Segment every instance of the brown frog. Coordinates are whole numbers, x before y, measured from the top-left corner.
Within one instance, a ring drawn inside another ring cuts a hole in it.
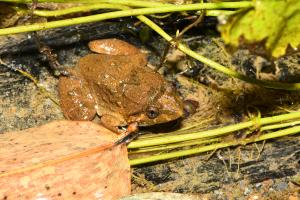
[[[66,118],[73,120],[92,120],[97,113],[100,116],[101,124],[111,130],[118,132],[122,132],[118,127],[129,125],[127,127],[145,126],[162,123],[177,119],[183,115],[183,105],[181,99],[176,94],[172,86],[158,73],[147,67],[147,60],[145,55],[133,45],[118,39],[104,39],[89,42],[90,50],[97,53],[87,55],[80,59],[76,67],[69,71],[70,76],[61,76],[59,80],[59,89],[61,108]]]

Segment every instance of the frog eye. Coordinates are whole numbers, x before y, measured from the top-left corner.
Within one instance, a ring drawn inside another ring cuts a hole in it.
[[[157,108],[155,107],[150,106],[150,107],[147,108],[146,113],[149,118],[152,119],[156,118],[159,114],[159,112]]]

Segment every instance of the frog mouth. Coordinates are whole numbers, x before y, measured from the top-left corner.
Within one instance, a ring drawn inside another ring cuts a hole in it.
[[[170,132],[176,130],[180,127],[181,122],[183,118],[181,117],[176,119],[175,119],[171,121],[161,122],[162,123],[146,124],[144,123],[138,124],[139,128],[139,130],[143,132],[144,131],[154,133],[163,133]]]
[[[173,115],[166,114],[162,114],[158,117],[155,119],[151,119],[147,118],[147,120],[142,120],[138,122],[138,124],[140,127],[144,127],[157,125],[162,124],[173,123],[173,122],[181,119],[182,118],[182,114],[179,113],[175,114],[173,112]],[[170,117],[171,116],[173,117]]]

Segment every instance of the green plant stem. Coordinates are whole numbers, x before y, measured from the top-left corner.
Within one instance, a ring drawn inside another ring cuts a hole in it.
[[[148,146],[152,146],[179,142],[197,139],[211,137],[215,137],[224,135],[229,133],[247,128],[249,128],[253,126],[257,127],[261,127],[263,125],[275,123],[284,121],[294,119],[300,118],[300,112],[295,112],[293,113],[285,114],[281,115],[263,118],[258,119],[260,120],[255,120],[244,122],[215,129],[211,130],[196,132],[194,132],[186,134],[166,136],[167,137],[154,138],[146,140],[139,141],[139,140],[135,141],[132,141],[128,146],[129,149],[139,148]]]
[[[81,12],[88,12],[93,10],[104,9],[111,9],[124,10],[129,8],[121,5],[107,4],[102,3],[104,4],[100,4],[84,5],[78,6],[64,9],[54,10],[34,10],[33,13],[35,15],[45,17],[55,17],[69,14]]]
[[[223,15],[231,15],[235,13],[236,13],[236,11],[224,10],[209,10],[206,12],[206,16],[215,16],[215,17]]]
[[[300,126],[294,126],[296,127],[289,128],[266,134],[260,136],[256,138],[248,138],[241,141],[224,142],[217,144],[209,145],[201,147],[191,149],[162,154],[158,155],[150,156],[143,158],[134,159],[130,160],[130,165],[133,166],[163,160],[174,158],[182,157],[183,156],[192,155],[204,152],[215,150],[221,148],[232,146],[235,146],[243,144],[243,145],[255,142],[271,139],[285,136],[295,134],[300,132]]]
[[[39,10],[35,9],[33,12],[33,14],[38,16],[45,17],[56,17],[74,13],[85,12],[102,9],[111,9],[124,10],[129,9],[129,7],[121,5],[100,3],[98,4],[87,5],[75,6],[70,8],[55,10]],[[206,14],[206,16],[210,16],[229,15],[235,13],[235,11],[217,10],[208,10]],[[18,10],[20,10],[19,7]]]
[[[173,5],[168,3],[163,3],[155,1],[149,1],[133,0],[95,0],[95,2],[103,2],[113,4],[117,4],[126,5],[132,7],[159,7],[169,5]]]
[[[95,3],[107,3],[114,4],[125,5],[133,7],[159,7],[167,5],[173,5],[175,4],[156,2],[158,1],[150,1],[144,0],[146,1],[138,0],[50,0],[39,0],[38,2],[42,3],[43,2],[63,3],[90,3],[88,4]],[[229,7],[226,8],[235,8],[248,7],[253,5],[254,4],[250,1],[242,1],[238,2],[226,2],[226,3]],[[4,2],[23,3],[32,3],[32,0],[0,0],[0,2]],[[175,5],[178,6],[182,6],[180,5]]]
[[[49,29],[79,24],[99,21],[109,19],[132,16],[140,15],[161,13],[176,12],[197,10],[206,9],[212,9],[235,8],[248,7],[252,6],[252,2],[242,2],[244,3],[239,2],[237,3],[233,2],[225,3],[200,3],[196,4],[176,5],[170,5],[161,7],[151,8],[145,8],[133,9],[118,11],[88,16],[68,19],[49,22],[42,23],[38,23],[30,25],[22,26],[0,29],[0,35],[4,35],[11,34]]]
[[[265,126],[261,127],[260,131],[270,130],[275,129],[284,128],[290,126],[294,126],[300,124],[300,121],[294,121],[292,122],[282,123],[273,125]]]
[[[137,7],[156,7],[164,5],[169,5],[171,4],[156,2],[158,1],[151,1],[133,0],[38,0],[39,3],[45,3],[49,2],[54,3],[80,3],[84,4],[99,3],[106,3],[115,4],[132,6]],[[0,0],[0,2],[4,2],[19,3],[25,4],[32,3],[32,0]]]
[[[300,83],[283,83],[271,81],[264,81],[250,78],[231,69],[227,68],[224,66],[197,53],[190,49],[182,43],[173,41],[173,38],[169,35],[166,32],[145,16],[138,16],[138,19],[149,26],[165,39],[169,42],[173,43],[176,47],[186,54],[215,69],[224,73],[229,76],[236,78],[237,78],[246,82],[256,84],[265,87],[274,89],[293,90],[299,90],[300,88]]]
[[[157,146],[143,148],[135,150],[129,152],[130,154],[135,153],[149,152],[154,151],[161,151],[178,148],[181,147],[197,145],[204,145],[204,144],[220,142],[221,140],[221,138],[211,138],[213,139],[201,140],[194,140],[186,142],[172,144]]]

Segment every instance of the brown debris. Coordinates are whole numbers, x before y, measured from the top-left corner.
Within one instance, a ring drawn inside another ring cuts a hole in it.
[[[0,136],[0,199],[103,199],[107,200],[114,199],[130,194],[130,169],[126,147],[122,145],[112,147],[117,138],[115,134],[101,126],[91,122],[63,121],[57,121],[35,128],[27,129],[22,131],[5,133]]]

